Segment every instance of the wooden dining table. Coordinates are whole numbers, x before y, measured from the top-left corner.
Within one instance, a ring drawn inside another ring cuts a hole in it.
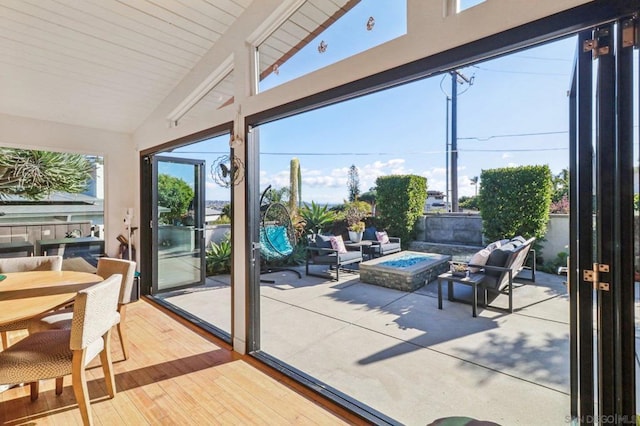
[[[103,280],[100,276],[92,273],[71,271],[33,271],[29,272],[18,272],[1,274],[6,277],[0,281],[0,325],[30,318],[41,313],[63,306],[73,301],[76,296],[77,292]]]

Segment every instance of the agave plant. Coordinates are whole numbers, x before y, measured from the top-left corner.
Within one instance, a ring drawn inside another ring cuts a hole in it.
[[[310,205],[306,203],[300,210],[300,214],[306,223],[306,229],[308,233],[317,234],[323,230],[335,220],[335,213],[329,210],[328,205],[321,206],[312,201]]]
[[[0,198],[10,195],[17,195],[36,200],[41,199],[53,192],[80,193],[86,189],[86,185],[91,177],[93,166],[92,162],[84,155],[46,151],[15,149],[0,149]]]
[[[223,240],[218,243],[212,241],[209,247],[206,251],[206,270],[208,276],[212,275],[229,273],[231,270],[231,248],[232,248],[229,234],[227,234]]]

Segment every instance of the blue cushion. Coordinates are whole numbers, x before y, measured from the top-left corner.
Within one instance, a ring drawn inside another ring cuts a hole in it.
[[[288,238],[286,226],[267,226],[260,229],[260,239],[261,247],[260,245],[261,254],[266,260],[281,259],[290,255],[293,251],[293,247]]]

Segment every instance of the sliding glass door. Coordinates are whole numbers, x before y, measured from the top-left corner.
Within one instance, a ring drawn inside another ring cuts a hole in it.
[[[205,161],[165,156],[153,156],[153,217],[152,221],[154,268],[153,290],[154,294],[174,288],[204,284],[205,275],[204,236],[204,196],[205,178],[204,169]]]

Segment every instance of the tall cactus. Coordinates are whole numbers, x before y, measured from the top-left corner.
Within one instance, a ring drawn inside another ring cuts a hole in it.
[[[295,214],[301,200],[301,175],[300,164],[298,159],[294,157],[290,162],[290,189],[289,208],[291,213]]]

